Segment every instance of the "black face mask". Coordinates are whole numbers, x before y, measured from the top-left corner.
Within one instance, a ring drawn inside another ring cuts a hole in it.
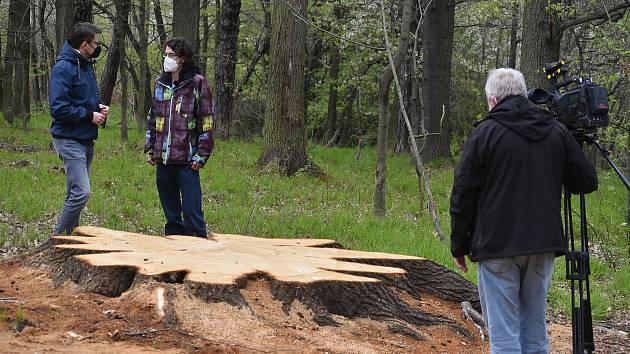
[[[101,47],[102,46],[98,45],[95,47],[93,47],[88,43],[89,46],[92,47],[93,50],[93,53],[89,56],[93,59],[95,59],[100,55],[101,51]]]

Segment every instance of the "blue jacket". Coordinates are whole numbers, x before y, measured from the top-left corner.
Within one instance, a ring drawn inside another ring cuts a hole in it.
[[[67,138],[75,140],[90,142],[98,138],[98,127],[91,122],[94,112],[98,112],[100,103],[98,87],[92,63],[75,50],[66,42],[61,50],[51,74],[49,86],[49,99],[50,113],[53,119],[50,130],[53,136],[59,138]]]

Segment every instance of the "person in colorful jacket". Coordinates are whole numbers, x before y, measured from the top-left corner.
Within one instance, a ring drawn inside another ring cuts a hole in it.
[[[212,95],[207,82],[194,62],[192,45],[186,38],[175,37],[168,40],[164,52],[164,73],[156,80],[146,136],[145,152],[148,153],[147,162],[156,168],[156,178],[159,197],[166,218],[165,235],[184,235],[206,237],[207,233],[202,208],[202,198],[199,171],[206,163],[213,150],[214,144],[212,129],[213,125],[213,108]]]

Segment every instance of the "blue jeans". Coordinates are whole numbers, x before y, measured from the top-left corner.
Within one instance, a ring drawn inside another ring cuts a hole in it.
[[[554,253],[539,254],[493,259],[480,260],[478,266],[478,286],[483,315],[488,329],[491,350],[491,354],[549,353],[549,348],[546,321],[546,307],[548,290],[553,272]]]
[[[165,235],[183,235],[207,237],[206,228],[202,206],[202,199],[199,172],[191,169],[190,165],[165,165],[159,162],[156,165],[156,179],[160,201],[166,218],[165,231]]]
[[[92,146],[87,146],[70,139],[61,139],[53,138],[53,145],[61,160],[63,161],[66,178],[66,196],[64,204],[64,208],[54,229],[53,235],[68,235],[72,234],[74,228],[79,225],[81,212],[87,203],[90,193],[89,169],[93,159],[94,151]]]

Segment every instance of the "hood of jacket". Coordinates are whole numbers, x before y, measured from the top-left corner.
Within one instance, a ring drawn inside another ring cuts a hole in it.
[[[57,57],[57,61],[67,61],[71,62],[75,64],[79,63],[82,66],[86,66],[94,63],[91,59],[86,58],[69,45],[69,41],[66,41],[63,46]]]
[[[487,115],[486,119],[491,119],[517,134],[525,138],[530,141],[539,141],[548,135],[552,131],[554,118],[550,112],[538,106],[523,96],[508,96],[496,105]]]

